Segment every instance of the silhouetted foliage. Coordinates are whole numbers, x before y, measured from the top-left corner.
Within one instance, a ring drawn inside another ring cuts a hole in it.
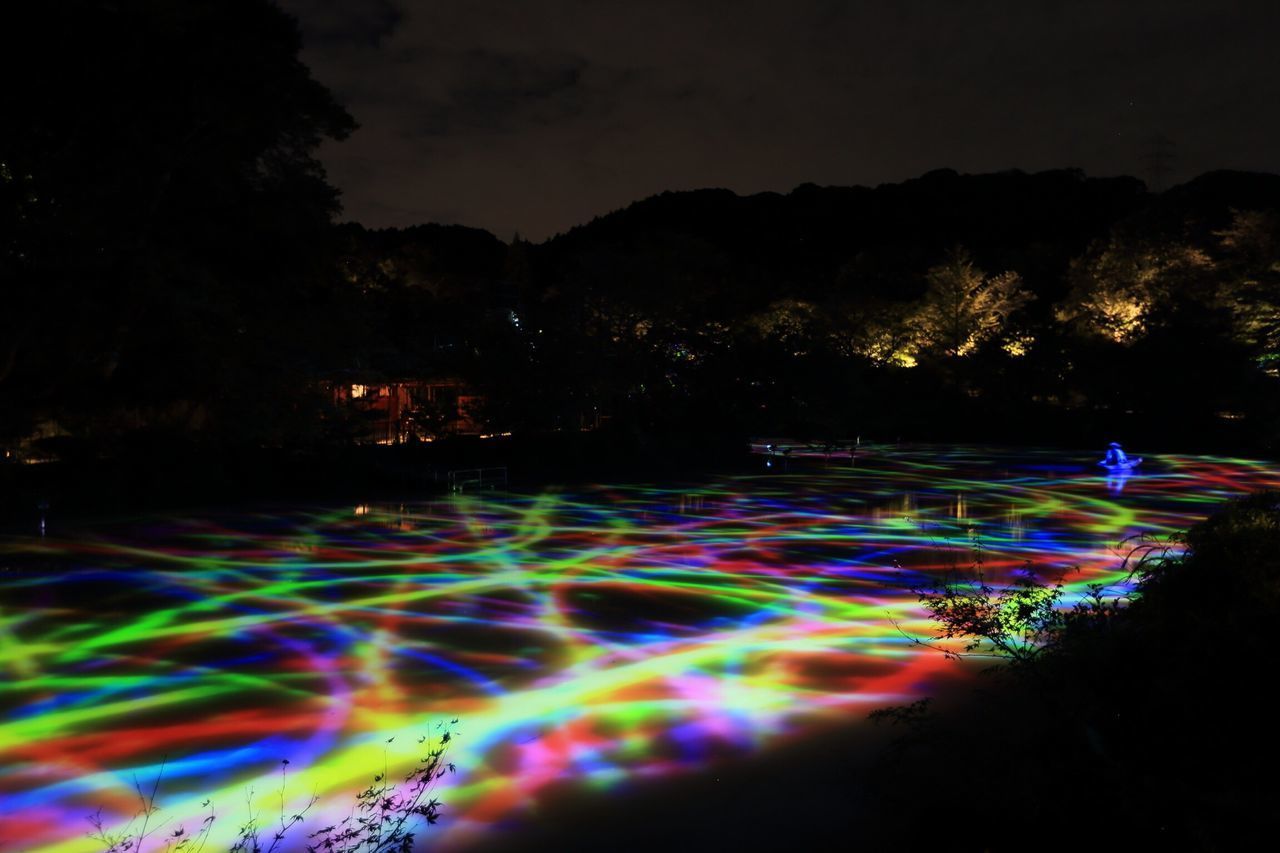
[[[342,352],[333,346],[341,296],[325,248],[338,197],[312,153],[324,138],[342,139],[355,127],[353,121],[299,61],[297,24],[268,0],[207,0],[170,4],[131,0],[23,5],[6,10],[5,29],[22,37],[26,50],[5,55],[7,84],[0,98],[0,220],[4,225],[0,261],[6,304],[0,315],[0,401],[10,438],[36,426],[101,449],[131,432],[215,435],[225,441],[279,442],[306,432],[308,379]]]
[[[931,818],[948,825],[948,846],[958,850],[1021,850],[1035,837],[1037,849],[1134,849],[1160,847],[1194,850],[1262,849],[1271,839],[1270,805],[1280,793],[1274,770],[1280,751],[1272,737],[1267,686],[1258,681],[1259,651],[1266,648],[1280,597],[1280,493],[1261,493],[1242,499],[1174,540],[1135,539],[1127,563],[1135,587],[1131,593],[1092,586],[1071,608],[1048,609],[1062,594],[1060,586],[1025,579],[1002,591],[981,583],[953,582],[923,593],[922,601],[938,621],[940,638],[960,640],[953,653],[991,652],[1014,665],[990,668],[988,681],[971,702],[937,714],[920,705],[878,712],[877,720],[898,723],[905,732],[885,764],[882,838],[897,837],[897,824],[918,812],[926,795]],[[1006,782],[1012,786],[998,799],[999,817],[988,822],[972,820],[973,801],[966,797],[934,797],[918,787],[925,778]],[[1046,830],[1093,795],[1103,796],[1106,808],[1092,809],[1086,843],[1077,835],[1046,836]]]
[[[384,755],[383,768],[372,777],[371,784],[356,794],[349,814],[334,823],[306,832],[302,826],[319,798],[313,794],[296,813],[287,809],[289,759],[281,760],[278,813],[271,819],[265,818],[251,788],[246,791],[244,810],[235,817],[237,824],[229,853],[270,853],[304,849],[312,853],[412,853],[422,827],[436,824],[440,820],[442,803],[437,796],[439,782],[457,768],[445,758],[455,735],[457,719],[437,724],[433,733],[417,739],[423,753],[414,765],[398,779],[394,778]],[[110,826],[101,809],[87,818],[93,830],[88,837],[102,846],[103,853],[140,853],[157,850],[166,853],[200,853],[206,846],[219,815],[210,799],[201,804],[207,811],[191,829],[186,818],[163,818],[157,800],[166,766],[162,763],[149,789],[134,778],[139,810],[122,826]],[[305,832],[305,843],[296,836]]]

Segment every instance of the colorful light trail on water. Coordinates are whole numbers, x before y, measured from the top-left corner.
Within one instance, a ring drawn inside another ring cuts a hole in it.
[[[291,796],[320,795],[314,816],[344,815],[373,768],[414,759],[417,737],[439,720],[461,719],[443,824],[430,832],[434,845],[455,848],[528,819],[548,791],[574,788],[587,798],[626,789],[628,782],[705,771],[725,758],[763,754],[835,720],[859,721],[873,707],[913,700],[962,670],[904,637],[929,631],[910,589],[929,574],[967,563],[977,542],[988,574],[1080,567],[1065,577],[1069,588],[1123,581],[1118,546],[1129,535],[1183,530],[1232,494],[1280,485],[1280,473],[1265,463],[1212,457],[1166,456],[1121,483],[1099,471],[1092,458],[968,449],[915,448],[862,454],[854,462],[771,475],[718,477],[684,488],[612,486],[450,498],[416,504],[133,519],[78,528],[58,538],[0,540],[0,849],[66,853],[93,849],[84,817],[101,806],[107,820],[125,820],[135,811],[134,779],[151,780],[164,760],[163,802],[168,819],[199,818],[206,797],[231,816],[251,785],[266,797],[281,758],[292,762]],[[212,849],[234,828],[220,820]]]

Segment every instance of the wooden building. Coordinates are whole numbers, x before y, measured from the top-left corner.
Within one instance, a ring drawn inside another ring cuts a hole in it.
[[[366,377],[351,377],[329,383],[335,405],[352,412],[361,423],[362,439],[371,443],[394,444],[416,441],[429,441],[450,435],[473,435],[482,432],[476,415],[484,399],[470,390],[461,380],[453,378],[397,379]]]

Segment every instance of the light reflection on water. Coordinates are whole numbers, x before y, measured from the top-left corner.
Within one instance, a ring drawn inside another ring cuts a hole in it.
[[[296,797],[318,792],[317,818],[339,815],[388,752],[392,765],[413,759],[415,740],[437,721],[460,717],[456,775],[446,783],[446,822],[429,832],[436,845],[462,846],[477,833],[516,825],[548,791],[579,787],[587,798],[625,789],[628,781],[706,770],[724,757],[764,753],[833,719],[858,720],[872,707],[915,699],[958,669],[902,636],[927,631],[909,588],[926,575],[968,563],[979,546],[987,573],[1081,567],[1066,577],[1069,589],[1122,581],[1117,546],[1126,535],[1181,530],[1231,494],[1280,483],[1270,466],[1241,460],[1183,456],[1160,459],[1116,488],[1090,461],[1042,453],[924,448],[862,455],[854,466],[711,479],[695,488],[601,486],[524,495],[465,496],[433,502],[131,520],[51,538],[0,542],[0,701],[0,837],[18,850],[86,850],[84,815],[101,806],[108,817],[130,816],[134,773],[147,780],[164,759],[166,814],[198,818],[200,801],[210,796],[225,816],[235,812],[248,785],[269,793],[281,758],[290,759]]]

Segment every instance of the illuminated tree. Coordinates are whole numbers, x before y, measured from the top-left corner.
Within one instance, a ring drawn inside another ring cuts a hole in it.
[[[1230,311],[1235,322],[1236,334],[1241,342],[1256,348],[1261,359],[1273,373],[1280,367],[1280,216],[1273,212],[1234,211],[1231,225],[1217,233],[1223,254],[1222,271],[1224,281],[1220,293],[1221,301]]]
[[[843,357],[860,357],[879,367],[892,366],[915,367],[917,350],[915,330],[911,322],[910,305],[871,299],[865,299],[840,307],[832,320],[828,335],[836,352]]]
[[[1232,209],[1232,224],[1214,234],[1219,238],[1222,248],[1237,260],[1251,267],[1268,269],[1273,272],[1280,272],[1280,215],[1273,211],[1245,211]]]
[[[918,342],[922,349],[951,357],[967,355],[1001,332],[1012,314],[1030,301],[1031,295],[1021,287],[1021,278],[1016,272],[1008,271],[991,276],[975,266],[967,251],[957,247],[944,262],[930,269],[926,277],[928,287],[921,304],[912,318]]]
[[[1186,299],[1204,291],[1203,285],[1210,279],[1212,263],[1207,254],[1195,247],[1168,243],[1134,243],[1114,237],[1109,243],[1074,261],[1069,272],[1071,292],[1057,308],[1056,315],[1060,321],[1120,343],[1130,343],[1148,331],[1154,309],[1173,298]]]
[[[791,298],[774,301],[764,310],[748,316],[743,324],[749,332],[761,339],[775,343],[795,355],[804,355],[811,345],[816,318],[816,307],[810,302]]]

